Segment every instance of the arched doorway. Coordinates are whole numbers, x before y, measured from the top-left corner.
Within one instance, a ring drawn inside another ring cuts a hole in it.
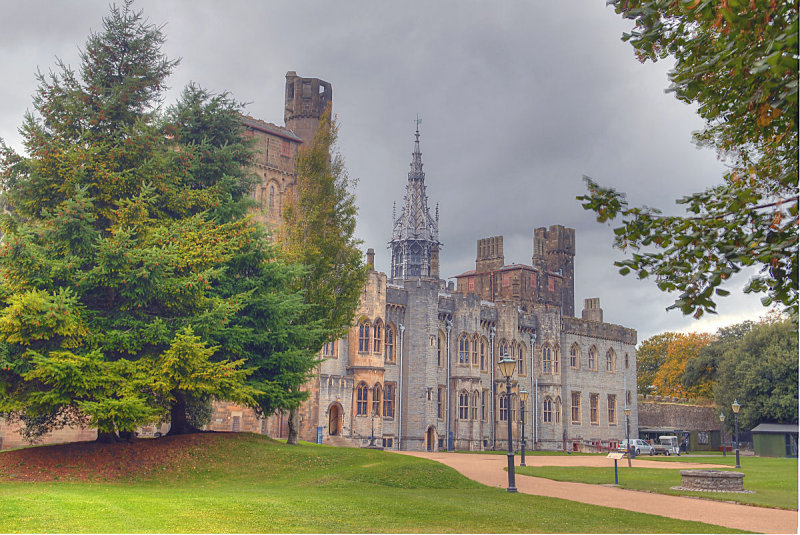
[[[333,404],[329,409],[329,414],[328,431],[330,436],[336,436],[341,434],[341,427],[342,413],[341,406],[337,404]]]
[[[436,451],[437,434],[435,428],[432,426],[427,429],[426,435],[426,450],[431,452]]]

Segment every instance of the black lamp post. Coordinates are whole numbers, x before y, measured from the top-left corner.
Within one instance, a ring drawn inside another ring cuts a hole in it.
[[[719,417],[721,424],[721,436],[722,452],[723,456],[726,456],[726,449],[724,435],[724,425],[725,417],[724,412],[721,412]]]
[[[736,468],[740,468],[740,460],[739,439],[738,414],[740,409],[740,405],[735,399],[732,405],[733,410],[735,418],[735,432],[736,440],[735,438],[736,454]]]
[[[628,463],[629,469],[631,466],[631,460],[632,450],[629,435],[629,418],[631,410],[629,406],[626,406],[624,409],[626,420],[626,441],[628,453]]]
[[[504,356],[499,362],[500,371],[506,380],[507,410],[506,417],[507,415],[508,451],[507,455],[508,461],[508,487],[507,491],[513,493],[517,492],[515,485],[514,460],[514,453],[512,447],[512,435],[511,412],[511,375],[513,374],[516,363],[516,361],[508,356]]]
[[[520,466],[526,466],[525,461],[525,448],[526,444],[525,437],[525,404],[528,398],[529,393],[523,388],[521,388],[519,393],[521,402],[522,431],[521,450],[521,459]]]

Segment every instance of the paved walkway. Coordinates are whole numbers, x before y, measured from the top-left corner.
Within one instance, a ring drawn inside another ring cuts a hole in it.
[[[692,521],[697,521],[732,528],[761,533],[798,533],[798,512],[758,507],[695,498],[664,495],[621,489],[617,487],[568,482],[561,482],[516,474],[516,485],[519,492],[530,494],[560,498],[595,505],[610,507]],[[399,452],[405,454],[435,460],[455,469],[467,477],[489,486],[507,488],[507,457],[500,455],[415,452]],[[613,460],[598,456],[527,456],[526,461],[527,466],[568,466],[613,467]],[[679,468],[676,464],[634,458],[633,467],[664,468]],[[680,468],[719,468],[720,465],[693,463],[679,463]],[[623,474],[627,467],[627,460],[622,460],[619,466]]]

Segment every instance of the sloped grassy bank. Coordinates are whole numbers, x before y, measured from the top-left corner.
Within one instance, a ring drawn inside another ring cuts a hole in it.
[[[471,533],[534,532],[650,533],[731,532],[719,527],[541,497],[509,494],[503,490],[484,487],[435,462],[380,451],[334,448],[312,445],[291,447],[261,436],[242,434],[205,434],[113,445],[107,449],[95,444],[44,447],[0,453],[0,531],[7,532],[355,532],[452,532]]]

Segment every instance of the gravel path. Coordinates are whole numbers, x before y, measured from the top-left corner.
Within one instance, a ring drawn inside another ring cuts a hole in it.
[[[561,482],[516,474],[516,485],[519,492],[537,495],[555,497],[595,505],[610,507],[692,521],[697,521],[732,528],[761,533],[798,533],[798,512],[758,507],[686,497],[673,496],[621,489],[617,487],[568,482]],[[399,452],[404,454],[435,460],[455,469],[467,477],[489,486],[507,488],[506,457],[501,455],[415,452]],[[580,466],[613,468],[613,460],[598,456],[530,456],[525,458],[527,466]],[[635,458],[632,462],[634,467],[685,469],[703,468],[718,469],[720,465],[693,463],[666,463]],[[624,459],[620,464],[620,469],[628,462]]]

